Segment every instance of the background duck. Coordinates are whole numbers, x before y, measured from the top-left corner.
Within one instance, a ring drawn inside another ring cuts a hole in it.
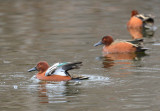
[[[104,44],[102,45],[104,45],[103,49],[103,53],[104,55],[110,53],[130,53],[141,52],[145,52],[143,51],[147,50],[147,48],[143,48],[143,39],[127,40],[115,40],[115,42],[111,36],[105,36],[97,43],[93,45],[96,46]]]
[[[154,17],[152,15],[148,14],[139,14],[137,10],[132,10],[131,15],[131,17],[127,24],[127,27],[130,28],[143,28],[143,27],[147,29],[152,29],[154,25]]]

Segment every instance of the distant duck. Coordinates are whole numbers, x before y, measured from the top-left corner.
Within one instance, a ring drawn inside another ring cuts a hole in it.
[[[80,76],[72,76],[67,72],[70,70],[74,69],[78,69],[82,64],[82,62],[75,62],[71,63],[69,62],[59,63],[55,63],[53,66],[49,67],[48,63],[45,61],[41,61],[35,66],[37,67],[34,67],[28,70],[28,72],[37,71],[39,72],[36,74],[36,78],[43,81],[67,81],[75,79],[80,80],[88,79],[90,77]]]
[[[130,53],[141,52],[145,52],[143,51],[147,50],[147,48],[143,48],[143,39],[127,40],[129,41],[125,40],[115,40],[115,42],[111,36],[105,36],[97,43],[93,45],[96,46],[104,44],[102,45],[104,45],[103,50],[103,55],[105,55],[111,53]]]
[[[154,17],[152,15],[148,14],[139,14],[137,10],[133,10],[131,13],[131,17],[127,24],[127,27],[130,28],[141,28],[152,29],[154,25]]]

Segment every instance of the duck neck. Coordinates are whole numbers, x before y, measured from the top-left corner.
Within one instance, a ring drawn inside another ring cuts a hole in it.
[[[106,46],[103,46],[103,54],[106,53],[104,54],[108,54],[108,46],[104,45]]]

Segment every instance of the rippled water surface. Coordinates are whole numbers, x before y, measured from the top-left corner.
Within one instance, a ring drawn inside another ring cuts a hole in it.
[[[148,1],[144,0],[120,0],[122,1],[114,0],[38,0],[1,0],[0,3],[0,111],[26,111],[30,110],[35,111],[68,111],[72,110],[77,111],[159,111],[160,109],[160,32],[159,30],[160,22],[159,8],[160,0],[152,0]],[[155,15],[155,23],[158,28],[157,28],[156,32],[144,37],[144,46],[150,49],[144,54],[110,54],[105,57],[102,57],[102,46],[97,47],[93,47],[93,44],[97,42],[105,35],[110,35],[114,37],[114,39],[133,39],[125,26],[130,17],[130,11],[136,9],[142,13],[147,13]],[[80,69],[71,71],[69,73],[90,76],[90,80],[61,82],[38,82],[31,80],[32,76],[36,73],[30,73],[26,71],[33,67],[40,61],[46,61],[51,65],[56,62],[75,61],[82,61],[83,65]]]

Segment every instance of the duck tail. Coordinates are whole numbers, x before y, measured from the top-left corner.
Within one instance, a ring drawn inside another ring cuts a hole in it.
[[[135,40],[126,41],[136,45],[143,45],[143,43],[144,39],[133,39]]]
[[[140,47],[136,49],[138,50],[135,52],[144,52],[150,48],[144,48]]]

